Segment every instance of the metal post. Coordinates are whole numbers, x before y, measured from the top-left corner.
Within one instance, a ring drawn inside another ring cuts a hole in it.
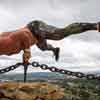
[[[28,64],[26,62],[24,65],[24,82],[26,82],[27,74]]]
[[[26,57],[24,52],[23,56],[23,60],[24,72],[24,82],[26,82],[27,74],[28,65],[29,65],[28,59],[26,60],[25,56]]]

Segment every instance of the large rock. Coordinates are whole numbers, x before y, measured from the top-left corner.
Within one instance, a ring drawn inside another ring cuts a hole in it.
[[[0,83],[0,100],[57,100],[61,99],[64,95],[64,89],[60,87],[57,85],[52,84],[48,83],[24,83],[18,82],[20,83],[16,82],[2,82],[4,83]]]

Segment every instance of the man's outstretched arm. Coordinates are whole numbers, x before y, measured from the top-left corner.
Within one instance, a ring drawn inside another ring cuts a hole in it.
[[[31,43],[30,39],[27,35],[23,35],[22,37],[22,41],[21,45],[23,49],[23,61],[24,63],[28,63],[28,62],[31,57],[31,48],[30,50]]]
[[[53,52],[56,60],[56,62],[59,58],[59,50],[60,50],[57,46],[56,48],[49,44],[47,42],[45,39],[43,39],[36,44],[39,49],[43,51],[47,51],[45,50],[52,51]]]

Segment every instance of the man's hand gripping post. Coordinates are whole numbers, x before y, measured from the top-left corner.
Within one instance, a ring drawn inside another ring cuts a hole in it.
[[[31,53],[30,48],[28,49],[24,49],[23,59],[24,69],[24,82],[26,82],[27,72],[29,62],[30,56],[31,58]]]

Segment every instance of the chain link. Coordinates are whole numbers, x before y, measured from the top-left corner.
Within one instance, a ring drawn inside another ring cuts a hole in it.
[[[68,70],[62,69],[57,68],[52,66],[53,67],[49,67],[49,66],[45,64],[41,64],[41,65],[37,62],[32,62],[31,66],[32,64],[32,66],[37,68],[38,67],[42,69],[43,70],[48,70],[52,72],[57,72],[61,74],[64,74],[77,77],[80,78],[85,78],[89,80],[95,79],[100,80],[100,76],[98,76],[94,74],[85,74],[81,72],[73,72]]]
[[[2,74],[13,70],[17,68],[21,65],[23,64],[21,63],[17,63],[17,64],[9,66],[9,67],[2,69],[0,69],[0,74]]]
[[[33,67],[40,68],[43,70],[48,70],[52,72],[58,72],[58,73],[67,75],[74,76],[80,78],[85,78],[90,80],[95,79],[100,80],[100,76],[98,76],[94,74],[85,74],[81,72],[73,72],[68,70],[62,69],[57,68],[53,66],[49,67],[49,66],[45,64],[41,64],[41,65],[37,62],[31,62],[33,63],[28,63],[27,66],[32,65]],[[17,63],[17,64],[9,66],[9,67],[2,69],[0,69],[0,74],[2,74],[13,70],[17,68],[21,65],[25,66],[24,65],[26,64],[22,63]]]

